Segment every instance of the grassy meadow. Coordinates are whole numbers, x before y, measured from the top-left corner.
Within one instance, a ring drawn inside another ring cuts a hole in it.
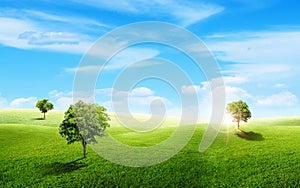
[[[0,110],[0,186],[5,187],[300,187],[300,117],[269,119],[256,119],[242,125],[244,132],[239,134],[235,131],[226,132],[226,127],[221,131],[210,148],[203,153],[198,152],[198,148],[206,127],[205,123],[199,124],[190,142],[177,154],[169,160],[153,166],[136,168],[122,166],[103,159],[88,146],[87,158],[83,159],[81,144],[77,143],[68,146],[65,140],[58,134],[58,126],[63,118],[63,111],[51,111],[46,114],[47,120],[41,120],[42,114],[37,110]],[[111,126],[108,130],[109,134],[129,145],[140,146],[153,145],[168,138],[175,129],[172,125],[176,123],[176,118],[167,118],[162,127],[140,138],[129,130],[119,125],[115,118],[112,118]],[[140,115],[141,120],[146,118]]]

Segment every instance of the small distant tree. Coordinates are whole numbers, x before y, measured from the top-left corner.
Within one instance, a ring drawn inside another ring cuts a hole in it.
[[[47,99],[41,99],[43,100],[38,100],[36,104],[36,107],[42,112],[40,113],[44,113],[44,118],[42,119],[46,119],[46,115],[45,115],[48,111],[53,109],[54,107],[52,103]]]
[[[110,119],[107,113],[105,108],[96,104],[88,104],[82,101],[78,101],[75,105],[71,105],[65,113],[64,119],[59,127],[59,134],[66,139],[68,144],[71,144],[79,140],[82,144],[83,150],[83,155],[86,159],[86,148],[87,144],[97,143],[95,136],[103,136],[106,128],[110,126],[108,122]]]
[[[240,129],[240,125],[241,121],[247,122],[251,117],[251,110],[250,112],[249,107],[246,102],[245,102],[241,100],[238,101],[229,103],[228,105],[227,103],[227,109],[226,107],[227,113],[231,114],[232,118],[233,118],[233,122],[237,122],[237,127],[239,131]]]

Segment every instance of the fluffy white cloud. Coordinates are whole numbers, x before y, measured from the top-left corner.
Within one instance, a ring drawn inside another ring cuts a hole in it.
[[[247,79],[245,77],[239,76],[224,76],[223,79],[226,84],[239,84],[247,82]]]
[[[241,88],[237,87],[226,86],[225,88],[226,96],[226,101],[229,102],[239,100],[243,100],[251,98],[251,96],[248,92]]]
[[[73,104],[73,98],[69,97],[62,97],[58,98],[55,102],[55,107],[54,105],[55,109],[61,110],[65,110],[69,108],[68,107],[72,104]]]
[[[48,93],[50,98],[53,99],[57,99],[63,97],[68,97],[72,96],[72,92],[68,91],[67,92],[63,92],[55,90],[53,90]]]
[[[200,92],[198,92],[198,103],[200,110],[199,117],[202,118],[209,118],[213,112],[212,111],[212,107],[218,103],[213,103],[213,102],[225,100],[225,105],[230,102],[238,100],[252,101],[253,100],[253,96],[244,89],[241,87],[236,87],[229,85],[229,83],[236,84],[242,83],[248,81],[243,77],[223,77],[225,78],[220,78],[214,79],[210,81],[211,82],[207,81],[201,83]],[[215,100],[213,100],[212,96],[212,92],[212,88],[214,92],[218,94]],[[220,95],[224,92],[224,96]],[[225,108],[227,106],[223,106],[225,110]],[[218,107],[220,111],[220,109],[222,107]]]
[[[53,90],[48,93],[49,95],[50,101],[53,101],[54,105],[54,108],[60,110],[66,110],[69,106],[69,105],[73,103],[73,99],[72,95],[73,93],[69,91],[63,92],[55,90]]]
[[[207,97],[211,97],[211,87],[215,90],[220,90],[220,93],[222,93],[221,90],[224,90],[225,92],[226,101],[229,102],[236,100],[242,99],[251,98],[251,95],[245,90],[240,87],[234,87],[229,84],[238,84],[243,83],[247,81],[246,78],[237,76],[236,77],[230,76],[226,76],[228,77],[225,77],[213,79],[210,82],[206,81],[201,83],[202,87],[201,86],[202,95],[200,96],[208,96],[204,98],[207,100]]]
[[[172,104],[167,98],[155,95],[154,91],[146,87],[139,87],[133,89],[129,91],[121,91],[114,89],[111,88],[99,89],[96,91],[96,101],[99,102],[98,100],[102,100],[102,104],[107,107],[109,111],[124,112],[125,112],[129,109],[131,112],[136,113],[149,113],[149,108],[159,106],[160,106],[162,102],[165,106],[172,105]],[[105,100],[107,101],[103,101],[103,98],[107,99]]]
[[[138,87],[140,88],[136,88],[132,90],[129,94],[130,97],[137,97],[150,96],[154,94],[154,93],[151,89],[144,87]]]
[[[182,85],[181,92],[184,94],[195,94],[199,92],[200,90],[200,86],[194,85],[190,85],[188,86],[184,85],[183,87]]]
[[[257,104],[261,106],[293,106],[297,104],[298,103],[298,99],[297,96],[296,96],[290,92],[286,91],[287,92],[283,92],[269,96],[265,97],[259,97],[258,101],[257,99]]]
[[[36,103],[38,99],[35,97],[30,97],[26,98],[18,98],[13,100],[9,105],[9,107],[14,108],[34,108]]]

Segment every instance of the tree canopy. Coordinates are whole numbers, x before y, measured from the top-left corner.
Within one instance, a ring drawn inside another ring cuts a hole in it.
[[[84,153],[84,157],[86,157],[86,145],[88,144],[97,143],[96,136],[103,136],[106,128],[110,126],[108,122],[110,119],[106,111],[105,107],[94,104],[88,104],[82,101],[78,101],[75,105],[71,105],[65,113],[64,119],[60,125],[59,129],[59,133],[60,133],[62,137],[66,138],[68,144],[71,144],[79,140],[82,144]]]
[[[40,113],[44,113],[44,119],[46,119],[46,115],[45,115],[48,111],[53,109],[54,107],[54,105],[47,99],[41,99],[43,100],[38,100],[36,104],[36,107],[42,112]]]
[[[251,117],[251,110],[250,112],[249,107],[246,102],[245,102],[241,100],[233,102],[232,102],[228,104],[226,109],[227,113],[231,114],[232,118],[233,118],[233,122],[237,122],[237,127],[240,131],[240,122],[242,121],[247,122]]]

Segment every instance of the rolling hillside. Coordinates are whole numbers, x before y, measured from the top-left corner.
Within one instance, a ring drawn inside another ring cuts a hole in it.
[[[0,158],[0,182],[3,187],[113,187],[119,186],[124,187],[148,187],[168,187],[172,186],[181,187],[299,187],[300,162],[300,118],[261,119],[253,120],[248,124],[241,126],[245,133],[237,135],[235,131],[226,132],[225,127],[212,145],[205,153],[198,153],[198,147],[205,129],[206,124],[199,124],[193,137],[185,148],[169,160],[151,167],[143,167],[135,168],[118,165],[110,162],[102,158],[89,147],[86,160],[82,158],[82,149],[79,142],[72,145],[67,145],[65,140],[58,135],[58,126],[63,117],[63,111],[50,111],[47,115],[47,120],[40,120],[41,114],[36,110],[0,110],[0,145],[1,149]],[[175,129],[172,125],[177,119],[166,119],[165,126],[141,137],[118,124],[113,117],[112,125],[107,132],[128,145],[141,146],[153,145],[169,137]],[[147,118],[141,116],[142,121]]]

